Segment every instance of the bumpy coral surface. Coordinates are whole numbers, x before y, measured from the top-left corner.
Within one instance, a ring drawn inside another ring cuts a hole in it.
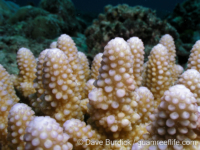
[[[162,97],[160,105],[158,106],[158,110],[156,111],[154,115],[151,116],[152,122],[148,127],[147,125],[147,130],[150,132],[149,136],[146,136],[146,140],[154,140],[160,141],[158,140],[164,141],[169,139],[173,139],[177,140],[181,143],[180,141],[188,141],[195,140],[197,136],[197,135],[194,130],[196,128],[198,116],[197,115],[197,109],[196,100],[192,92],[183,85],[176,85],[171,87],[165,92],[163,97]],[[141,147],[138,146],[140,145],[134,144],[134,145],[132,149],[134,150],[147,149],[152,149],[149,147],[154,147],[154,148],[159,150],[164,149],[172,149],[176,150],[187,149],[199,149],[199,144],[197,141],[197,144],[185,145],[179,144],[181,145],[175,145],[177,144],[171,145],[141,145]]]
[[[176,60],[176,49],[173,37],[171,35],[167,34],[166,34],[162,36],[159,43],[166,47],[168,51],[169,63],[171,75],[172,82],[176,82],[179,76],[183,71],[182,67],[179,65],[175,64]]]
[[[136,89],[134,95],[135,93],[137,104],[138,102],[137,111],[140,116],[140,120],[138,120],[138,123],[146,123],[150,122],[150,120],[149,116],[153,113],[154,109],[154,99],[153,95],[148,88],[144,87],[138,87],[140,88]]]
[[[14,103],[17,103],[19,100],[20,99],[16,96],[15,91],[13,85],[12,78],[8,73],[5,68],[1,65],[0,66],[0,80],[3,84],[3,85],[7,91],[8,93],[12,98]]]
[[[200,40],[198,40],[194,45],[191,51],[191,53],[189,57],[188,62],[187,68],[190,69],[195,69],[200,72],[200,64],[199,66],[200,58]]]
[[[9,112],[8,119],[8,134],[7,138],[9,142],[8,145],[10,149],[16,149],[23,150],[25,145],[25,142],[23,141],[24,133],[25,135],[25,130],[29,123],[34,117],[34,112],[30,107],[25,104],[21,103],[18,103],[14,105]]]
[[[99,53],[96,55],[95,56],[92,63],[91,70],[91,78],[96,79],[98,78],[99,74],[99,67],[100,69],[102,59],[103,53]]]
[[[87,98],[88,96],[88,95],[92,90],[93,89],[96,87],[94,85],[95,79],[89,79],[86,84],[85,88],[84,88]]]
[[[71,69],[72,69],[73,76],[76,80],[77,84],[78,84],[79,88],[82,98],[85,98],[85,93],[84,95],[83,89],[85,85],[86,80],[85,75],[84,69],[81,63],[81,62],[78,57],[78,51],[76,46],[74,42],[70,36],[65,34],[62,34],[58,39],[57,43],[57,47],[65,53],[69,60],[69,64],[71,65]],[[87,72],[86,75],[88,75]]]
[[[89,94],[89,112],[91,116],[91,120],[95,122],[96,125],[105,128],[106,131],[110,131],[115,132],[123,130],[121,129],[131,130],[131,124],[139,119],[139,115],[134,111],[134,107],[138,104],[133,100],[131,98],[131,93],[135,88],[136,84],[133,77],[132,72],[133,72],[132,68],[133,64],[131,51],[127,43],[121,38],[115,38],[109,42],[105,48],[102,59],[101,66],[99,70],[99,76],[97,80],[96,80],[94,84],[97,88],[93,89]]]
[[[57,48],[57,42],[53,41],[55,42],[53,42],[50,44],[50,48]]]
[[[86,81],[90,78],[90,71],[89,66],[89,62],[86,56],[83,52],[78,52],[78,56],[80,63],[82,67],[82,69],[84,72],[84,74]]]
[[[34,81],[34,88],[35,88],[38,95],[36,96],[40,97],[44,92],[44,88],[42,82],[43,70],[44,66],[43,65],[45,61],[44,60],[47,53],[50,49],[46,49],[44,50],[43,50],[40,54],[38,58],[37,64],[37,68],[35,69],[37,69],[36,78]]]
[[[36,117],[29,123],[27,129],[26,127],[26,132],[24,136],[24,141],[26,142],[25,146],[25,150],[42,149],[46,149],[53,150],[57,149],[62,150],[72,150],[72,144],[68,142],[69,137],[70,136],[65,133],[63,133],[63,130],[57,122],[53,119],[47,116],[45,117]]]
[[[200,96],[200,74],[197,70],[193,69],[189,69],[183,73],[180,77],[180,78],[177,82],[178,84],[182,84],[186,86],[194,95],[197,100],[198,106],[200,103],[200,98],[199,100]]]
[[[181,74],[184,72],[184,68],[180,65],[179,64],[175,64],[172,69],[171,71],[172,73],[172,79],[174,83],[176,83],[178,79],[179,79]]]
[[[133,61],[134,59],[133,65],[134,63],[133,68],[133,75],[134,75],[137,86],[141,86],[142,82],[142,78],[141,75],[143,70],[144,58],[144,45],[142,41],[142,40],[137,37],[133,37],[129,39],[128,39],[127,43],[129,44],[131,52],[132,52],[133,56]]]
[[[168,52],[167,48],[162,45],[163,44],[159,44],[155,46],[154,47],[150,54],[149,59],[147,63],[146,72],[146,80],[144,85],[152,92],[155,98],[158,102],[159,105],[160,99],[161,98],[166,90],[171,86],[172,82],[170,69]]]
[[[163,36],[162,36],[159,43],[166,47],[168,49],[169,59],[169,64],[173,66],[175,63],[176,51],[174,41],[172,36],[168,34],[167,34]]]
[[[0,143],[3,142],[2,146],[6,146],[7,140],[6,141],[7,133],[8,119],[7,117],[10,110],[13,105],[19,101],[19,98],[15,95],[15,91],[10,76],[6,70],[4,69],[2,65],[0,65]]]
[[[176,85],[174,86],[169,88],[169,90],[165,92],[162,98],[158,108],[158,112],[153,116],[152,117],[154,124],[151,124],[147,129],[150,133],[151,134],[153,139],[176,139],[182,141],[187,139],[185,138],[195,139],[197,135],[192,130],[196,128],[197,114],[197,109],[196,100],[192,92],[183,85]]]
[[[0,126],[0,141],[2,141],[6,143],[7,132],[8,120],[7,116],[8,116],[9,111],[12,106],[14,102],[14,99],[12,99],[5,87],[3,83],[0,80],[0,98],[1,96],[0,105],[0,111],[1,109],[0,116],[0,121],[1,119]]]
[[[45,57],[47,53],[50,49],[46,49],[44,50],[40,53],[40,54],[38,58],[37,64],[37,68],[35,69],[37,69],[36,78],[34,81],[33,87],[35,88],[36,92],[33,94],[29,95],[29,100],[30,104],[36,113],[36,114],[41,112],[41,108],[40,105],[41,101],[40,97],[44,92],[45,90],[42,83],[43,69],[44,68],[43,65]]]
[[[101,139],[101,135],[99,135],[94,129],[93,131],[90,125],[88,125],[86,126],[85,122],[81,122],[80,120],[76,119],[69,119],[71,120],[67,120],[63,125],[64,129],[64,132],[68,134],[70,136],[69,141],[73,144],[75,149],[81,149],[94,150],[92,149],[98,150],[102,149],[103,146],[102,146],[98,144],[88,144],[88,139],[92,141],[92,140],[96,141],[100,141]],[[82,143],[81,144],[76,141],[81,140]]]
[[[173,40],[170,35],[164,35],[160,41],[166,46],[159,44],[154,47],[151,52],[147,63],[143,64],[144,55],[142,42],[139,38],[135,37],[130,38],[127,42],[122,38],[118,37],[108,42],[104,49],[104,53],[100,56],[101,64],[99,60],[94,70],[94,74],[97,75],[96,79],[89,79],[87,83],[88,66],[84,67],[88,62],[86,57],[82,53],[78,53],[76,46],[68,35],[61,35],[57,42],[61,50],[57,48],[53,48],[42,51],[38,59],[36,76],[35,81],[27,74],[36,92],[28,95],[27,101],[22,101],[29,104],[33,109],[22,103],[15,104],[18,100],[14,92],[11,80],[15,83],[19,81],[17,76],[10,76],[6,73],[4,68],[0,66],[0,135],[1,150],[18,149],[33,150],[73,150],[88,150],[92,149],[117,150],[155,150],[196,150],[200,149],[199,132],[199,123],[200,117],[197,106],[199,99],[199,87],[200,74],[197,70],[189,69],[183,73],[178,81],[172,80],[172,73],[176,74],[177,79],[184,69],[173,61],[175,57],[168,49],[174,50]],[[140,143],[153,141],[164,142],[169,140],[181,142],[193,142],[186,145],[168,144],[168,145]],[[25,64],[23,67],[29,71],[30,67]],[[34,116],[33,110],[41,117]],[[24,59],[19,65],[28,60]],[[146,78],[141,81],[141,77]],[[196,64],[198,67],[198,59]],[[140,83],[144,83],[143,87]]]
[[[17,53],[17,59],[18,67],[20,71],[18,77],[17,76],[16,88],[20,91],[22,91],[23,96],[27,97],[29,95],[35,93],[35,90],[33,86],[33,81],[36,77],[36,61],[33,54],[29,49],[25,48],[20,48]]]
[[[79,105],[81,96],[79,92],[80,91],[75,79],[74,80],[73,74],[72,67],[69,63],[68,58],[61,50],[57,49],[52,49],[48,51],[44,60],[43,79],[43,85],[45,89],[45,91],[41,98],[42,99],[41,106],[43,113],[54,117],[58,122],[63,123],[66,121],[64,120],[70,119],[74,117],[76,118],[83,119],[83,115],[81,111],[81,109]]]

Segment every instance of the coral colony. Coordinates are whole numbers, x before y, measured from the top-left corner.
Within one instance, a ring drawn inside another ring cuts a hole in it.
[[[0,107],[1,111],[0,116],[0,138],[2,150],[73,150],[118,150],[200,150],[199,131],[199,114],[198,109],[200,90],[200,41],[196,42],[191,51],[187,67],[185,71],[181,66],[175,63],[176,54],[174,41],[171,35],[167,34],[162,36],[158,44],[153,47],[147,61],[144,65],[144,46],[142,40],[137,37],[131,37],[126,42],[123,38],[117,37],[109,41],[104,48],[104,52],[100,53],[95,56],[90,71],[88,60],[84,53],[78,51],[74,42],[70,36],[62,34],[57,41],[51,44],[49,49],[42,51],[36,61],[31,51],[26,48],[19,48],[17,55],[17,59],[18,67],[20,71],[18,75],[9,75],[1,64],[0,67]],[[20,99],[16,96],[14,86],[19,94]]]

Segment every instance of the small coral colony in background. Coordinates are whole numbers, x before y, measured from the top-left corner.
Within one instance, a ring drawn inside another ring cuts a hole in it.
[[[66,34],[62,34],[57,41],[51,44],[49,49],[42,51],[36,61],[30,49],[24,48],[20,48],[17,53],[17,59],[18,67],[20,71],[18,75],[9,75],[2,65],[0,67],[1,71],[0,76],[0,103],[1,113],[0,118],[1,122],[0,127],[0,131],[1,148],[7,150],[11,149],[24,150],[78,150],[82,149],[91,150],[114,150],[118,149],[123,150],[192,150],[196,150],[200,149],[199,132],[200,125],[198,107],[200,103],[200,41],[196,42],[191,51],[186,70],[175,62],[176,53],[174,41],[171,35],[167,34],[162,36],[158,44],[153,47],[148,57],[148,61],[144,64],[144,46],[142,40],[137,37],[131,37],[126,42],[123,38],[117,37],[109,41],[104,48],[104,52],[100,53],[95,56],[90,69],[88,60],[84,53],[78,51],[72,38]],[[160,142],[170,141],[177,141],[172,144],[161,144]],[[16,96],[14,86],[19,93],[20,99]],[[149,143],[156,140],[157,144]],[[184,142],[190,142],[190,144],[184,144]]]

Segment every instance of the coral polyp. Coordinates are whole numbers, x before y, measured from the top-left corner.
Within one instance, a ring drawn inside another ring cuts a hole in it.
[[[90,69],[88,60],[84,53],[78,51],[76,46],[72,39],[69,35],[62,34],[50,49],[46,49],[41,52],[37,60],[33,56],[30,50],[25,48],[19,49],[17,59],[18,59],[19,75],[15,76],[10,76],[2,66],[0,74],[0,119],[2,120],[0,126],[0,139],[2,149],[10,150],[13,149],[36,150],[40,149],[47,150],[94,150],[118,150],[155,150],[187,150],[191,149],[196,150],[200,149],[199,132],[199,114],[198,110],[200,81],[200,74],[198,68],[198,40],[193,48],[190,56],[187,70],[183,73],[183,68],[179,65],[175,63],[175,45],[172,37],[168,34],[163,36],[158,44],[153,47],[150,53],[148,61],[144,64],[144,43],[137,37],[132,37],[126,41],[120,37],[116,37],[110,40],[104,48],[104,52],[96,55]],[[180,145],[160,145],[159,142],[165,142],[169,140],[178,141]],[[15,94],[14,85],[20,97],[20,104],[18,98]],[[147,142],[157,141],[158,145],[152,145]],[[182,143],[191,141],[191,144],[185,145]],[[141,145],[142,142],[147,144]]]

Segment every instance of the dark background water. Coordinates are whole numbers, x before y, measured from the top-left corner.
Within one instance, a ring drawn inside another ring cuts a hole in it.
[[[110,4],[114,6],[118,4],[122,4],[125,3],[131,6],[140,5],[154,9],[159,11],[163,11],[167,13],[172,11],[177,3],[180,3],[184,1],[185,0],[72,0],[76,8],[77,9],[82,11],[91,12],[103,12],[104,6]],[[37,6],[39,4],[40,0],[10,0],[22,6],[32,3]]]

